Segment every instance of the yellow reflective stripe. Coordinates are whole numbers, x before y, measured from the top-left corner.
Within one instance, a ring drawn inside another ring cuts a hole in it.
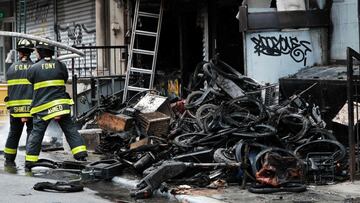
[[[46,121],[55,117],[58,116],[66,114],[70,114],[70,110],[63,110],[61,111],[52,113],[41,118]]]
[[[72,154],[74,155],[80,152],[86,151],[87,150],[85,145],[81,145],[81,146],[76,147],[71,150]]]
[[[18,106],[26,105],[30,105],[32,101],[32,100],[25,99],[23,100],[14,100],[6,102],[7,107]]]
[[[50,108],[56,105],[65,104],[70,105],[74,104],[73,100],[71,99],[56,99],[58,100],[54,100],[50,102],[37,106],[38,107],[33,107],[30,112],[32,114],[40,112]]]
[[[7,82],[8,86],[19,85],[27,85],[32,84],[26,79],[11,79],[13,80],[8,80]]]
[[[14,149],[5,147],[4,150],[5,153],[10,154],[16,154],[17,150],[18,149]]]
[[[34,162],[38,161],[39,157],[38,155],[26,155],[26,161]]]
[[[31,117],[33,116],[29,113],[14,113],[10,115],[16,118]]]
[[[46,87],[55,86],[63,86],[65,85],[65,81],[63,80],[49,80],[40,82],[34,84],[34,90],[35,90]]]

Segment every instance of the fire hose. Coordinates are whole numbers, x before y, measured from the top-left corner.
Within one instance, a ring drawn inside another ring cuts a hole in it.
[[[59,42],[40,37],[33,35],[23,33],[4,31],[0,31],[0,36],[4,36],[22,38],[43,42],[57,47],[60,48],[70,51],[77,54],[81,56],[82,56],[86,55],[81,51],[73,47],[63,44]]]

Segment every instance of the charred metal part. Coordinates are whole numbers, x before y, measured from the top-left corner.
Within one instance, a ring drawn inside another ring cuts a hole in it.
[[[219,177],[223,174],[223,169],[219,169],[217,170],[213,171],[209,174],[208,178],[209,176],[210,180],[213,180]]]
[[[340,143],[336,141],[332,140],[316,140],[304,144],[295,149],[294,154],[298,157],[302,159],[305,159],[308,155],[309,153],[318,152],[331,152],[333,157],[334,163],[335,164],[342,160],[346,155],[346,151],[344,146]]]
[[[159,144],[149,144],[147,145],[142,145],[138,147],[133,149],[129,149],[124,151],[118,151],[117,154],[119,157],[128,156],[133,153],[138,152],[150,151],[154,151],[155,152],[159,150]]]
[[[111,153],[111,154],[117,151],[123,146],[124,146],[123,142],[126,140],[130,140],[132,136],[132,132],[130,131],[124,131],[126,132],[116,133],[112,133],[110,134],[106,133],[100,134],[100,144],[96,147],[95,152],[100,153],[107,154]]]
[[[249,131],[243,132],[234,132],[233,135],[235,135],[245,137],[258,138],[262,138],[266,137],[273,136],[276,134],[276,129],[273,127],[269,125],[259,124],[261,125],[256,125],[252,127],[250,127]]]
[[[304,105],[306,106],[307,105],[303,103],[305,102],[301,99],[301,96],[310,90],[318,84],[319,83],[313,83],[313,84],[309,86],[309,87],[302,91],[298,94],[295,94],[293,95],[287,100],[282,104],[280,105],[282,106],[286,106],[291,105],[295,106],[299,108],[303,108],[304,106]]]
[[[304,116],[297,114],[290,114],[282,116],[280,122],[282,122],[290,132],[293,131],[290,135],[281,138],[290,142],[295,142],[301,139],[305,136],[305,134],[309,128],[309,120],[304,117]]]
[[[220,163],[236,163],[235,157],[233,153],[231,151],[224,148],[218,148],[214,153],[214,154],[213,158],[215,162]]]
[[[248,115],[249,120],[255,120],[252,122],[248,124],[256,123],[262,121],[268,117],[268,114],[264,105],[257,99],[253,97],[249,96],[244,96],[229,101],[226,103],[224,117],[229,122],[233,125],[237,126],[238,127],[242,127],[247,123],[242,122],[238,123],[236,119],[232,119],[231,116],[225,116],[229,114]]]
[[[224,76],[218,75],[216,79],[216,84],[227,93],[230,97],[235,98],[240,97],[245,95],[243,90],[238,86],[231,80],[223,77]]]
[[[327,184],[332,183],[335,181],[335,172],[334,157],[332,152],[321,152],[323,153],[315,152],[311,152],[313,153],[308,153],[305,161],[306,165],[306,170],[307,182],[312,182],[318,185],[323,185]]]
[[[214,149],[208,149],[206,150],[199,151],[183,154],[173,157],[173,160],[177,161],[188,162],[211,162],[213,158]]]
[[[131,191],[131,196],[139,199],[151,197],[154,191],[159,188],[162,183],[183,173],[187,170],[194,167],[199,168],[204,168],[223,167],[236,168],[242,165],[239,163],[202,163],[180,162],[163,162],[158,168],[152,171],[144,178],[141,181],[137,186],[135,190]]]
[[[211,104],[204,104],[197,109],[196,114],[196,121],[199,126],[204,130],[205,130],[205,126],[204,120],[210,117],[219,107],[217,105]]]
[[[103,160],[89,163],[87,162],[74,162],[70,161],[58,162],[46,159],[39,159],[38,162],[34,163],[29,166],[29,169],[36,167],[45,167],[50,168],[56,171],[64,171],[78,174],[81,178],[81,181],[89,181],[103,179],[107,180],[117,175],[121,174],[124,167],[120,161],[114,159],[108,160]]]
[[[172,179],[167,181],[169,183],[174,184],[178,184],[185,185],[183,184],[190,185],[194,185],[200,187],[204,187],[208,186],[211,182],[211,179],[209,175],[205,174],[200,172],[189,178]]]
[[[173,141],[174,144],[180,147],[189,148],[195,147],[198,146],[215,146],[222,143],[226,142],[228,136],[229,136],[237,130],[236,128],[231,128],[227,129],[224,129],[215,133],[208,134],[204,133],[189,133],[177,136]]]
[[[334,136],[332,131],[326,129],[320,128],[313,128],[309,129],[307,133],[306,132],[305,142],[308,142],[318,140],[332,140],[337,141],[336,137]]]
[[[127,115],[131,117],[136,117],[138,113],[139,113],[137,109],[131,108],[125,108],[123,114]]]
[[[180,174],[186,171],[188,167],[183,163],[179,162],[167,162],[169,163],[164,162],[160,167],[149,174],[144,178],[141,181],[136,187],[137,188],[129,193],[132,197],[140,199],[147,198],[151,197],[154,191],[159,188],[161,184],[167,180],[168,180],[175,177]]]
[[[103,179],[108,180],[116,176],[121,174],[124,167],[122,163],[117,160],[113,159],[109,160],[103,160],[91,163],[87,165],[86,166],[81,172],[81,176],[82,180],[90,180]]]
[[[203,133],[188,133],[176,137],[173,141],[174,144],[180,147],[187,148],[192,148],[195,146],[192,143],[193,141],[198,140],[202,138],[207,136],[207,134]]]
[[[326,124],[324,120],[322,119],[320,110],[318,106],[313,105],[313,107],[311,109],[310,116],[308,117],[310,122],[312,126],[317,126],[321,128],[325,128],[326,126]]]
[[[148,153],[144,153],[146,154],[141,158],[133,165],[136,170],[141,171],[142,171],[147,168],[151,166],[156,160],[156,159],[155,155],[150,152],[146,152]]]
[[[188,110],[192,109],[197,108],[201,105],[207,103],[214,101],[216,97],[214,96],[221,94],[212,88],[210,87],[203,91],[195,91],[189,94],[185,102],[185,108]],[[192,117],[195,117],[196,110],[195,113],[191,113]]]

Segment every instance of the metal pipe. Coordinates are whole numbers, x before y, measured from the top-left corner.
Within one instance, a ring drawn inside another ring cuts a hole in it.
[[[103,132],[103,130],[98,128],[94,128],[96,129],[84,129],[78,130],[79,134],[99,134]]]
[[[74,59],[73,58],[81,57],[79,56],[81,55],[75,54],[65,54],[67,55],[62,55],[58,57],[57,56],[57,60]]]
[[[354,109],[353,98],[353,60],[352,56],[353,50],[348,47],[347,50],[347,89],[348,109],[348,131],[349,151],[349,166],[350,180],[352,183],[355,179],[355,169],[356,171],[355,164],[356,163],[355,156],[355,146],[354,131],[353,126],[354,128],[354,114],[353,107]]]
[[[73,118],[75,118],[76,119],[78,115],[77,106],[78,99],[77,98],[77,75],[72,74],[72,88],[73,98],[75,102],[75,105],[73,105]],[[74,61],[74,59],[72,59],[72,62],[75,62]],[[74,64],[74,63],[71,63],[73,64]],[[74,71],[73,72],[74,74]]]
[[[187,162],[183,162],[186,166],[191,167],[239,167],[243,165],[239,162],[235,163],[197,163]]]
[[[80,56],[84,56],[85,54],[81,51],[72,47],[55,41],[40,37],[28,34],[15,32],[4,31],[0,31],[0,36],[5,36],[12,37],[23,38],[31,40],[40,41],[57,47],[60,48],[67,50],[80,55]]]

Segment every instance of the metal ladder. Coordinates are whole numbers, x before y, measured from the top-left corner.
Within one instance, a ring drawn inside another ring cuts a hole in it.
[[[152,89],[154,81],[156,65],[158,48],[160,36],[161,27],[163,11],[163,0],[159,0],[159,13],[152,13],[140,11],[140,0],[136,0],[135,10],[132,28],[131,40],[130,42],[127,69],[123,97],[123,103],[127,101],[128,91],[140,92]],[[129,85],[130,79],[133,73],[137,73],[150,75],[149,88],[144,87],[140,87]],[[157,19],[157,27],[156,32],[152,32],[143,30],[138,30],[137,28],[139,17]],[[133,67],[133,55],[136,54],[152,56],[152,60],[151,69],[146,69],[138,67]],[[147,50],[141,49],[134,47],[135,39],[138,36],[145,36],[153,38],[152,40],[155,40],[154,49],[152,50]]]

